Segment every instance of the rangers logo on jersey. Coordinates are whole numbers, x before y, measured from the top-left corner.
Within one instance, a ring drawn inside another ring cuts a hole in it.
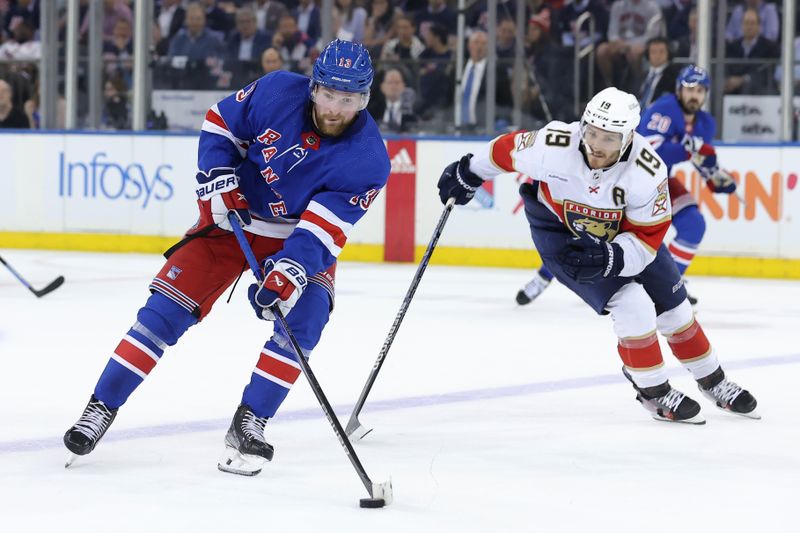
[[[618,234],[623,215],[623,209],[602,209],[581,204],[567,200],[563,204],[564,221],[572,233],[579,237],[584,233],[603,241],[610,241]]]

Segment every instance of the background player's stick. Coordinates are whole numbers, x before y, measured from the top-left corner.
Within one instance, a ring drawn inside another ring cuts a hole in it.
[[[51,292],[61,286],[65,280],[63,276],[59,276],[45,287],[39,290],[37,290],[29,283],[9,264],[0,255],[0,262],[26,287],[37,297],[41,297]]]
[[[288,337],[296,355],[299,364],[339,441],[369,494],[370,498],[360,499],[360,506],[367,508],[379,508],[391,503],[393,495],[391,480],[383,483],[375,483],[371,481],[350,442],[346,437],[344,431],[314,374],[304,356],[301,348],[277,304],[270,308]],[[259,282],[263,281],[263,273],[240,225],[238,217],[234,213],[229,213],[228,217],[237,240],[255,277]]]
[[[346,432],[349,438],[354,442],[358,441],[371,431],[363,426],[357,418],[360,413],[369,394],[401,324],[426,268],[455,202],[455,198],[449,198],[446,204],[426,250],[394,321],[357,402],[346,427]]]

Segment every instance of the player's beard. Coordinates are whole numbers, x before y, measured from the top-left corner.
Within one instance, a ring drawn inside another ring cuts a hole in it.
[[[315,105],[313,112],[315,124],[320,133],[326,136],[335,137],[341,135],[355,119],[355,115],[349,120],[342,114],[331,113],[321,114]]]
[[[702,102],[695,98],[692,98],[685,102],[683,98],[679,98],[680,104],[684,112],[689,115],[695,115],[702,105]]]

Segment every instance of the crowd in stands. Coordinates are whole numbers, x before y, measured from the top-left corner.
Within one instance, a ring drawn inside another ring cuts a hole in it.
[[[517,99],[527,123],[552,119],[574,120],[573,66],[575,46],[594,45],[594,91],[613,85],[637,94],[644,106],[672,88],[679,66],[697,59],[697,0],[498,0],[496,36],[498,64],[495,72],[498,125],[502,127],[510,122],[513,97]],[[456,88],[454,57],[457,37],[457,13],[454,0],[334,0],[333,29],[335,36],[366,44],[378,69],[368,110],[387,132],[425,131],[427,124],[460,125],[461,131],[480,131],[485,127],[488,1],[471,2],[465,14],[467,52],[458,92]],[[318,0],[154,0],[152,57],[154,89],[234,90],[270,71],[281,69],[307,74],[321,47],[322,20]],[[729,0],[727,13],[712,12],[712,20],[726,20],[712,33],[723,32],[727,47],[724,80],[717,80],[728,94],[778,94],[782,72],[778,65],[781,24],[781,0]],[[41,56],[39,33],[41,0],[0,0],[0,127],[38,127],[37,62]],[[134,0],[103,0],[104,124],[110,128],[129,128],[128,113],[133,61]],[[524,34],[524,73],[515,72],[517,2],[523,2],[527,22]],[[80,0],[80,44],[85,47],[89,39],[88,0]],[[579,98],[588,99],[588,58],[580,66]],[[66,18],[62,1],[58,32],[64,39]],[[800,66],[792,74],[800,89]],[[454,113],[458,93],[460,116]],[[86,84],[85,66],[79,83]],[[800,37],[794,45],[800,53]]]

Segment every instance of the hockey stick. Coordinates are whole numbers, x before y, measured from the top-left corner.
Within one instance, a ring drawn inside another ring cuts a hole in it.
[[[29,283],[9,264],[0,255],[0,262],[26,287],[35,295],[39,298],[53,291],[62,285],[65,280],[63,276],[59,276],[45,287],[39,290],[37,290]]]
[[[312,370],[305,358],[302,350],[277,304],[270,308],[289,339],[297,358],[300,367],[334,431],[339,441],[370,496],[360,500],[360,507],[371,508],[382,507],[391,503],[393,496],[391,480],[383,483],[374,483],[370,479],[345,433]],[[263,273],[240,225],[238,217],[234,213],[229,213],[228,217],[239,245],[254,275],[259,282],[263,282]]]
[[[358,419],[360,413],[369,394],[396,335],[427,266],[432,254],[454,205],[456,199],[451,197],[447,202],[427,248],[425,252],[386,339],[376,360],[359,398],[354,407],[346,428],[347,435],[354,442],[362,439],[372,429],[365,429]]]

